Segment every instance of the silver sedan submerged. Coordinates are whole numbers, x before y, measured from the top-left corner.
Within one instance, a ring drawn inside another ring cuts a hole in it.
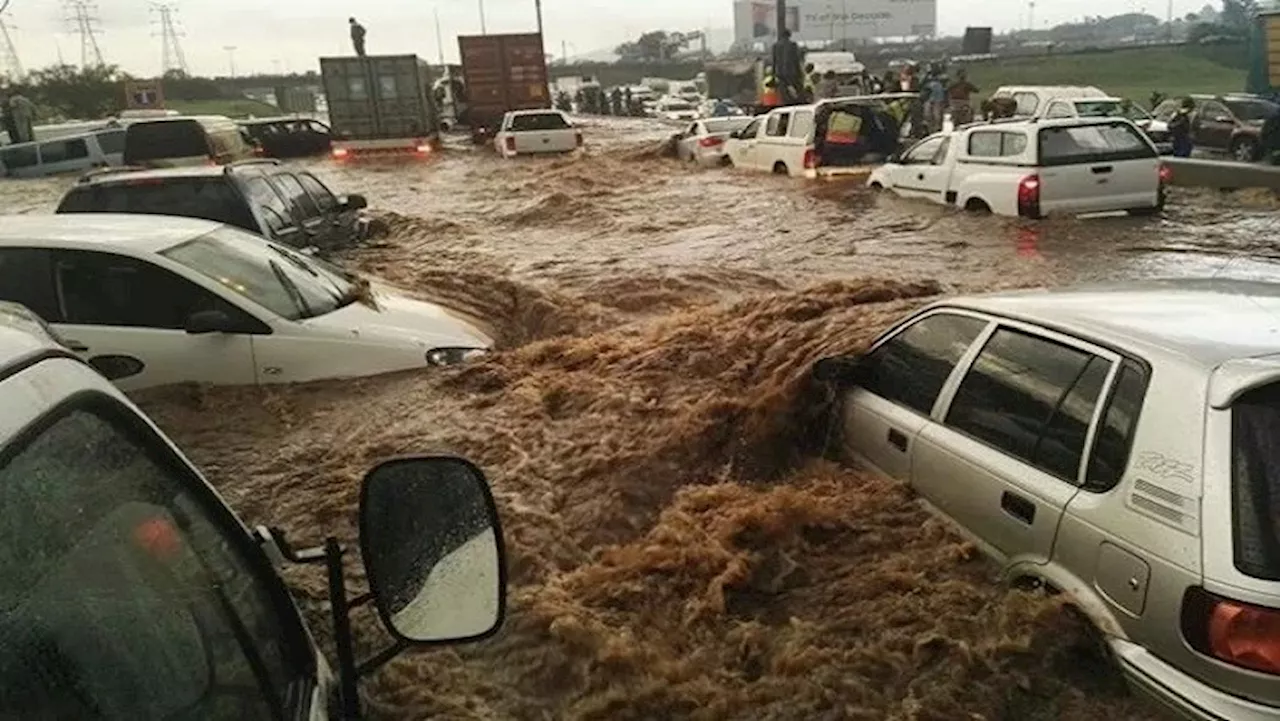
[[[843,448],[853,459],[915,487],[925,502],[1000,564],[1009,582],[1034,582],[1066,595],[1099,629],[1133,689],[1186,719],[1269,721],[1280,719],[1280,285],[1216,280],[1159,282],[1118,287],[1004,294],[950,300],[927,307],[890,330],[863,355],[823,359],[814,367],[815,376],[840,388]]]
[[[747,126],[754,118],[736,116],[720,118],[705,118],[693,122],[683,131],[675,136],[676,150],[677,157],[682,161],[696,163],[705,167],[719,167],[727,164],[726,143],[732,133]]]

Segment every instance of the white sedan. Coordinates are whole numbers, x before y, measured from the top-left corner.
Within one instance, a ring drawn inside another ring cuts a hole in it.
[[[232,227],[204,220],[168,217],[106,214],[6,216],[0,227],[0,300],[21,303],[49,322],[61,341],[125,391],[184,382],[215,384],[266,384],[361,376],[457,363],[491,349],[492,339],[471,322],[435,304],[415,300],[386,287],[368,284],[330,265]]]

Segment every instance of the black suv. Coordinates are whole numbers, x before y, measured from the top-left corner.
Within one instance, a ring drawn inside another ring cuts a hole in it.
[[[226,223],[293,247],[323,253],[350,246],[367,236],[370,221],[360,212],[368,205],[363,195],[337,196],[311,173],[283,165],[273,160],[248,160],[225,165],[144,170],[138,169],[105,169],[88,173],[62,198],[56,213],[121,213],[154,214],[200,218]]]
[[[1267,118],[1280,111],[1280,105],[1259,96],[1230,94],[1225,96],[1191,95],[1195,108],[1192,117],[1192,137],[1195,148],[1230,154],[1236,161],[1251,162],[1261,158],[1263,147],[1261,136],[1263,125]],[[1163,101],[1152,113],[1156,120],[1168,122],[1178,109],[1182,100],[1174,98]]]

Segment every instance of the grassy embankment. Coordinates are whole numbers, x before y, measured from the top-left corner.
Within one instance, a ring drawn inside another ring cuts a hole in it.
[[[1153,90],[1168,96],[1201,93],[1244,92],[1247,73],[1244,48],[1235,46],[1192,47],[1162,46],[1084,53],[1003,58],[992,62],[974,63],[967,67],[970,77],[984,95],[1003,85],[1094,85],[1116,96],[1131,98],[1145,104]]]
[[[166,107],[190,115],[223,115],[234,118],[241,118],[250,116],[261,117],[269,117],[278,116],[284,114],[277,108],[269,104],[245,98],[238,99],[226,99],[197,101],[167,100]]]

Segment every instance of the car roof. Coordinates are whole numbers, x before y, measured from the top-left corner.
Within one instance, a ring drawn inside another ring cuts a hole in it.
[[[39,330],[30,322],[0,308],[0,373],[22,359],[50,350],[60,348],[58,342],[46,333]]]
[[[1162,354],[1180,356],[1209,370],[1229,360],[1280,354],[1280,283],[1214,278],[1192,278],[1142,281],[1082,286],[1052,290],[1015,291],[951,299],[938,305],[959,306],[1051,327],[1142,355]]]
[[[193,166],[131,170],[127,169],[106,169],[100,173],[85,176],[79,181],[79,185],[117,184],[134,181],[197,177],[204,178],[222,177],[227,166],[218,166],[200,165]]]
[[[149,215],[100,213],[74,213],[68,214],[6,216],[5,222],[0,223],[0,246],[53,247],[98,250],[110,249],[136,256],[153,254],[208,233],[223,225],[217,222],[191,218]]]

